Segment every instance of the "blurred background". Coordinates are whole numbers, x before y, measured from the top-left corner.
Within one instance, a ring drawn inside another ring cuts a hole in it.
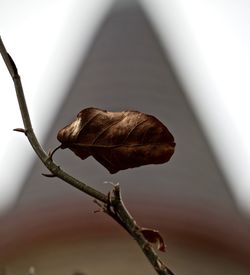
[[[177,145],[175,154],[169,163],[162,165],[151,165],[120,172],[112,176],[92,158],[82,161],[68,150],[57,151],[55,161],[66,171],[103,192],[108,192],[112,187],[104,181],[120,182],[125,203],[140,225],[157,229],[162,233],[167,245],[167,253],[161,255],[176,274],[250,274],[250,191],[249,100],[250,82],[249,78],[250,56],[250,5],[248,1],[149,0],[133,1],[120,0],[62,1],[0,0],[0,34],[20,73],[35,133],[46,150],[53,149],[59,144],[56,139],[57,131],[73,120],[78,112],[84,108],[92,106],[113,111],[130,109],[142,111],[156,116],[168,127],[175,137]],[[12,128],[23,127],[12,81],[1,58],[0,63],[0,88],[2,96],[0,103],[1,144],[0,163],[0,274],[27,274],[30,266],[34,266],[38,274],[65,275],[80,271],[84,274],[155,274],[134,241],[108,217],[101,213],[93,214],[97,207],[91,199],[58,179],[47,179],[40,174],[48,172],[38,160],[24,135],[13,132]]]

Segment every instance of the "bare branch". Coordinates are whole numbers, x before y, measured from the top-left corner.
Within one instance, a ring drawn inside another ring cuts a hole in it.
[[[50,156],[43,149],[39,143],[37,139],[33,130],[24,94],[20,77],[17,69],[15,64],[13,60],[6,50],[0,37],[0,48],[1,54],[15,85],[16,93],[20,109],[24,125],[22,132],[25,132],[28,139],[34,150],[38,156],[44,164],[51,172],[55,176],[60,178],[73,186],[78,189],[84,192],[90,196],[95,198],[103,202],[107,202],[107,196],[78,180],[73,177],[62,170],[52,160]],[[20,128],[17,128],[16,131],[20,131]]]
[[[43,174],[44,176],[51,177],[57,177],[68,183],[78,189],[97,200],[99,206],[103,205],[101,209],[114,219],[118,223],[135,239],[146,256],[158,274],[165,275],[173,275],[173,273],[160,259],[152,247],[142,234],[141,229],[137,224],[124,205],[121,196],[120,188],[118,184],[114,186],[113,193],[106,195],[93,188],[73,177],[65,172],[53,161],[52,157],[54,153],[59,147],[48,154],[46,153],[39,143],[33,130],[24,94],[20,77],[16,66],[12,58],[6,50],[1,38],[0,36],[0,51],[3,59],[13,80],[21,114],[23,120],[24,128],[16,128],[15,131],[25,133],[31,145],[38,156],[51,173],[52,174]],[[30,269],[29,274],[34,274],[34,270]]]
[[[121,197],[121,194],[119,184],[117,184],[116,186],[115,184],[113,191],[112,206],[116,217],[121,221],[120,223],[130,234],[137,242],[141,248],[145,255],[147,257],[158,274],[164,275],[168,274],[169,275],[174,275],[174,273],[161,261],[159,257],[156,253],[152,248],[152,247],[147,240],[146,240],[141,231],[142,228],[138,226],[136,222],[126,208]]]

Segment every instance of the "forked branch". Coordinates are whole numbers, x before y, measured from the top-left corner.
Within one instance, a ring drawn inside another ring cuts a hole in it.
[[[93,198],[102,204],[104,211],[117,222],[135,239],[146,256],[158,274],[173,275],[173,273],[159,258],[153,248],[143,234],[143,229],[138,226],[133,218],[129,213],[123,203],[121,197],[120,189],[118,185],[115,186],[111,195],[106,195],[68,174],[59,167],[52,159],[53,152],[48,154],[44,150],[39,143],[33,130],[28,110],[26,103],[21,81],[17,68],[13,60],[6,50],[1,38],[0,36],[0,51],[3,59],[13,80],[19,105],[20,110],[22,117],[24,128],[17,128],[13,130],[24,133],[27,137],[31,145],[38,156],[51,173],[52,176],[59,178]]]

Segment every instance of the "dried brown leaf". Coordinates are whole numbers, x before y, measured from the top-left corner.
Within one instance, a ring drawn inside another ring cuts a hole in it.
[[[77,118],[70,124],[59,131],[57,137],[62,144],[61,149],[68,148],[83,160],[92,155],[98,162],[108,169],[111,174],[118,172],[120,170],[137,167],[149,164],[160,164],[169,161],[174,152],[175,144],[173,136],[169,131],[159,120],[152,116],[136,111],[110,112],[95,108],[87,108],[78,113]]]
[[[159,231],[153,229],[143,228],[142,227],[141,232],[147,241],[149,242],[157,245],[157,249],[160,251],[165,252],[166,250],[166,246],[162,237],[159,232]]]

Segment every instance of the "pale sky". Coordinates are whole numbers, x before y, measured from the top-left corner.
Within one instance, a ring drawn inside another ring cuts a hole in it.
[[[170,52],[174,66],[187,91],[188,97],[204,128],[206,134],[222,169],[227,178],[237,202],[246,212],[250,213],[250,145],[248,141],[250,136],[250,124],[248,120],[250,113],[249,103],[250,81],[249,75],[250,67],[250,2],[246,0],[234,0],[230,1],[220,0],[205,1],[191,0],[140,0],[144,7],[166,51]],[[0,0],[0,34],[8,50],[14,58],[20,72],[34,128],[41,142],[43,139],[50,121],[58,109],[72,77],[70,73],[76,71],[79,62],[84,57],[97,29],[113,1],[109,0],[94,0],[90,1],[72,0],[37,1],[29,0],[18,1],[12,0]],[[26,175],[35,156],[26,139],[17,133],[13,133],[12,128],[23,127],[18,107],[13,84],[3,63],[0,58],[0,89],[2,96],[0,103],[1,144],[0,161],[1,172],[0,177],[0,194],[5,194],[0,201],[0,209],[10,204],[17,196],[22,184],[22,178]]]
[[[14,59],[20,73],[34,129],[40,141],[44,140],[46,132],[63,99],[72,78],[72,73],[76,71],[92,40],[107,11],[110,7],[112,0],[94,0],[90,1],[72,0],[37,1],[29,0],[18,1],[14,0],[0,0],[0,34],[7,49]],[[0,158],[0,194],[5,194],[0,201],[0,209],[9,206],[17,196],[21,187],[22,179],[28,171],[35,156],[25,137],[11,130],[23,126],[15,94],[13,83],[3,62],[0,57],[0,89],[3,97],[0,104],[1,145]]]

